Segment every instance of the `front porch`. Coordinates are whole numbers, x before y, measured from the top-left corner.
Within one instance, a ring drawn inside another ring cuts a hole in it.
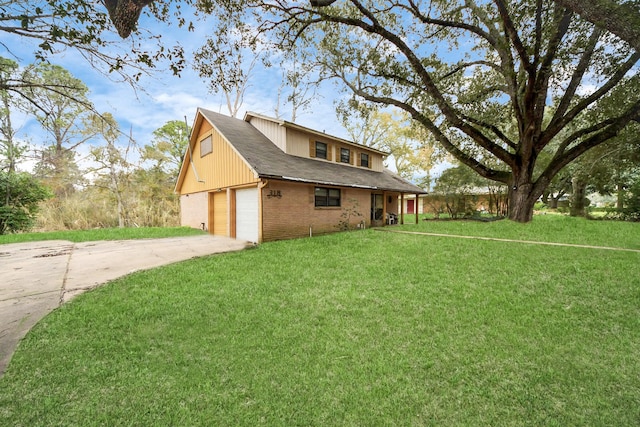
[[[393,192],[383,192],[371,193],[371,200],[370,219],[372,227],[377,227],[390,225],[405,224],[405,197],[408,195],[414,197],[414,200],[418,200],[420,194]],[[415,223],[418,223],[419,215],[415,215]]]

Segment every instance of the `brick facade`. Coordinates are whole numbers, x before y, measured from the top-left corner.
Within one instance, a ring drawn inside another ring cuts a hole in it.
[[[181,225],[202,229],[204,223],[204,230],[208,230],[208,192],[204,191],[180,196],[180,201]]]
[[[342,224],[346,224],[348,211],[350,213],[349,224],[350,228],[357,228],[363,220],[367,228],[370,224],[371,191],[367,190],[345,188],[341,189],[341,207],[337,208],[324,207],[316,208],[314,198],[315,185],[302,184],[271,180],[262,190],[263,241],[268,241],[303,237],[340,231]],[[360,217],[355,213],[361,213]]]

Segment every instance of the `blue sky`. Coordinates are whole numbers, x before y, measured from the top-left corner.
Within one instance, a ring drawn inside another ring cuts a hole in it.
[[[127,83],[114,81],[116,75],[109,78],[97,71],[75,51],[67,50],[51,57],[50,62],[65,68],[87,85],[90,91],[89,97],[98,111],[111,113],[117,120],[122,131],[128,134],[130,130],[137,143],[142,146],[150,142],[153,131],[170,120],[187,120],[191,125],[197,106],[228,114],[224,95],[210,94],[206,81],[199,77],[189,64],[178,78],[169,71],[156,70],[141,78],[139,83],[140,89],[136,90]],[[259,66],[254,71],[240,112],[237,116],[241,119],[246,111],[252,111],[274,117],[278,89],[280,85],[280,72],[276,69],[265,69]],[[190,48],[194,50],[202,45],[207,28],[206,23],[200,23],[194,32],[168,25],[143,14],[140,23],[140,28],[152,34],[161,34],[163,43],[172,45],[178,42],[185,47],[187,58],[191,58]],[[333,105],[335,90],[330,84],[316,101],[312,112],[299,111],[296,123],[317,129],[320,123],[323,131],[346,139],[346,133],[337,121]],[[33,52],[37,45],[27,39],[0,32],[0,55],[16,60],[23,66],[33,62]],[[35,120],[27,116],[16,114],[13,118],[14,128],[18,129],[17,137],[34,145],[43,143],[44,134]],[[285,107],[282,119],[290,120],[290,113]],[[15,56],[11,56],[4,46],[9,46]],[[132,41],[126,40],[121,43],[127,45]],[[91,143],[97,145],[100,141]]]

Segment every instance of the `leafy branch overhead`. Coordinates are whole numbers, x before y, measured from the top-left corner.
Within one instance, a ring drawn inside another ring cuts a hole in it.
[[[155,19],[169,24],[176,19],[178,25],[193,29],[192,23],[181,15],[182,7],[188,8],[192,1],[171,4],[149,0],[137,0],[121,1],[105,0],[100,2],[85,0],[45,0],[33,3],[21,1],[0,2],[0,32],[7,36],[2,45],[8,57],[20,58],[19,52],[15,51],[12,41],[19,40],[34,44],[34,56],[37,61],[44,62],[67,50],[76,51],[93,68],[111,78],[115,77],[134,85],[141,75],[166,62],[173,73],[178,74],[185,66],[183,47],[179,46],[164,46],[160,34],[151,34],[137,30],[137,22],[143,10]],[[129,37],[128,42],[114,35],[114,26],[122,37]]]
[[[323,76],[336,81],[359,102],[395,107],[405,111],[451,155],[483,177],[505,184],[509,187],[510,219],[529,222],[536,201],[559,171],[593,148],[611,139],[640,118],[640,93],[636,63],[640,54],[626,42],[551,0],[494,1],[490,2],[433,0],[419,3],[412,0],[390,1],[373,4],[355,0],[340,0],[327,7],[318,8],[284,1],[245,0],[213,5],[215,15],[226,18],[218,25],[231,25],[235,22],[251,22],[256,31],[249,36],[266,40],[283,52],[298,51],[321,67]],[[212,44],[225,52],[225,40],[213,38]],[[607,107],[611,102],[619,106],[615,110]]]

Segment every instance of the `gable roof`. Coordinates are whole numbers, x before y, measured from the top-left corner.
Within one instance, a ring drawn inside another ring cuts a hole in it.
[[[361,188],[419,194],[425,194],[424,190],[410,183],[387,169],[382,172],[371,171],[371,170],[345,166],[338,163],[320,161],[288,154],[282,151],[257,129],[246,121],[199,108],[198,111],[212,126],[218,130],[261,178],[281,179],[288,181],[303,182],[324,185]]]

